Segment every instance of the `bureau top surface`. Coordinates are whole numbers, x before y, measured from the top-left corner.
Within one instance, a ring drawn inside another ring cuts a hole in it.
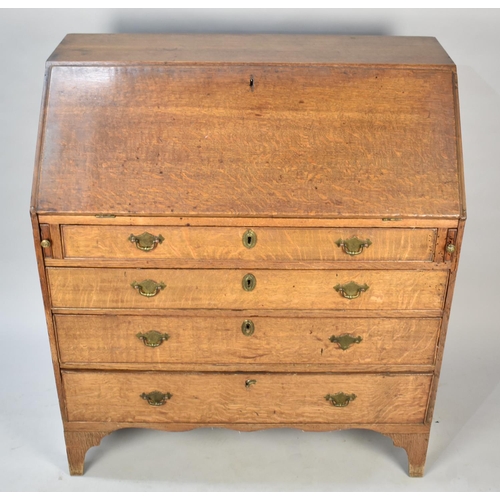
[[[242,35],[222,34],[71,34],[66,36],[48,60],[49,64],[129,63],[225,63],[356,64],[409,65],[453,65],[453,62],[435,38],[427,37],[355,36],[317,35],[288,35],[254,34]]]
[[[454,65],[435,39],[392,37],[180,35],[68,35],[50,58],[41,123],[32,206],[39,213],[90,214],[291,217],[337,218],[380,217],[463,217],[465,213]]]

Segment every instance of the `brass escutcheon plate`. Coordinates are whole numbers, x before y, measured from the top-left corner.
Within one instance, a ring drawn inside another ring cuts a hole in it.
[[[255,232],[251,229],[249,229],[243,234],[242,241],[244,246],[249,249],[254,248],[257,243],[257,236]]]
[[[242,333],[246,336],[252,336],[255,330],[255,326],[252,320],[244,320],[241,326]]]
[[[252,291],[255,289],[256,285],[256,279],[254,275],[250,273],[244,276],[242,280],[242,286],[245,291]]]

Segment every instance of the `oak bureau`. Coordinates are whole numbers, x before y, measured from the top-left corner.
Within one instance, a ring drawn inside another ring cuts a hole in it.
[[[85,452],[113,430],[136,427],[181,431],[205,426],[247,430],[287,427],[316,431],[362,428],[379,431],[407,450],[410,476],[421,476],[423,472],[466,214],[455,65],[434,38],[264,35],[68,35],[47,61],[31,207],[35,244],[71,475],[83,473]]]

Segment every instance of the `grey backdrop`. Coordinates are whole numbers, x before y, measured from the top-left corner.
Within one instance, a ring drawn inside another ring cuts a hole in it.
[[[500,250],[499,203],[500,173],[500,10],[92,10],[0,10],[0,159],[0,198],[2,218],[0,244],[0,490],[407,490],[498,490],[500,486],[499,422],[500,401],[499,257]],[[87,474],[81,478],[68,476],[61,425],[49,351],[28,211],[44,66],[44,62],[66,33],[81,32],[246,32],[366,34],[436,36],[458,66],[468,218],[427,462],[426,475],[423,479],[407,478],[405,451],[394,447],[389,439],[369,431],[345,431],[334,433],[305,433],[294,430],[274,430],[248,434],[225,430],[202,429],[185,433],[166,433],[144,430],[123,430],[111,435],[87,454]]]

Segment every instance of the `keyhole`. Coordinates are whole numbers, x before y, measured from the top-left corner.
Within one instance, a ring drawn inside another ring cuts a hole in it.
[[[247,291],[253,291],[256,286],[256,279],[254,275],[252,274],[248,274],[243,277],[242,284],[244,290]]]
[[[254,80],[253,76],[250,76],[249,86],[250,86],[251,91],[255,90],[254,89]]]
[[[255,326],[252,320],[245,320],[242,324],[242,333],[246,336],[252,336],[255,330]]]
[[[243,235],[242,241],[244,246],[249,249],[254,248],[257,242],[257,237],[256,233],[252,230],[248,229]]]

